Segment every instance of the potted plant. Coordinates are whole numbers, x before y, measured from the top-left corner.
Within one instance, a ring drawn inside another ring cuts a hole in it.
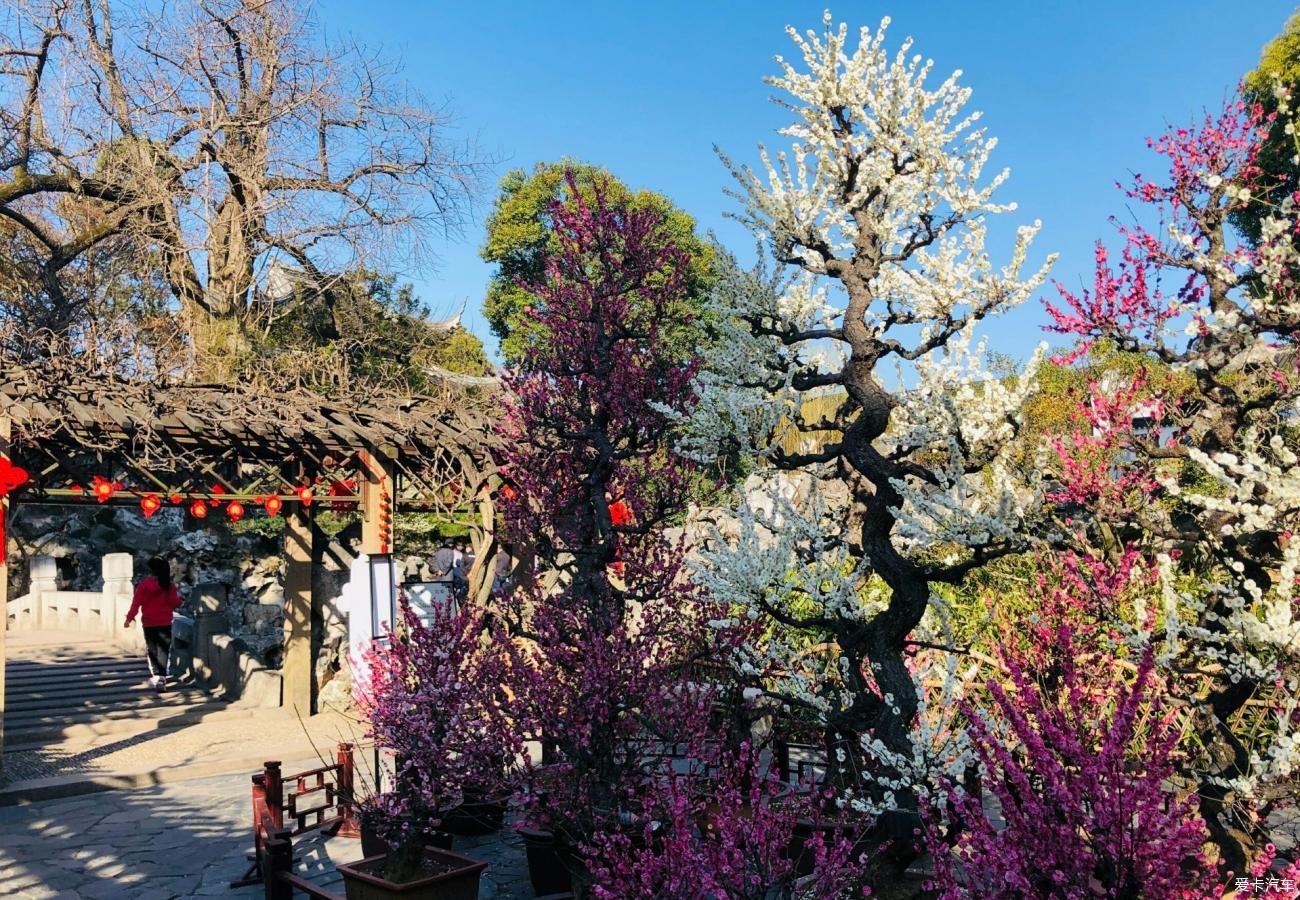
[[[402,787],[400,780],[396,789],[377,795],[361,812],[363,859],[336,867],[343,876],[347,900],[476,900],[481,873],[488,864],[449,851],[450,837],[437,831],[440,815],[437,802],[427,802],[417,786]]]
[[[435,607],[422,622],[403,601],[402,628],[368,650],[353,690],[369,724],[369,735],[391,754],[391,788],[362,804],[362,826],[378,840],[367,849],[383,851],[348,866],[340,866],[349,898],[407,897],[452,898],[475,897],[483,864],[430,844],[447,842],[439,833],[447,812],[462,805],[466,786],[482,783],[484,760],[502,760],[518,752],[513,730],[502,717],[494,693],[503,680],[500,636],[494,633],[482,611],[467,603],[454,610]]]
[[[368,857],[387,855],[392,849],[388,841],[384,836],[384,827],[388,814],[385,809],[390,805],[389,799],[382,794],[376,794],[371,797],[356,802],[356,812],[360,827],[360,842],[363,856]],[[453,849],[453,835],[444,828],[435,828],[422,834],[425,846],[446,850]]]
[[[480,876],[488,864],[450,851],[427,847],[422,844],[414,870],[402,870],[400,878],[393,876],[393,854],[365,858],[355,863],[337,865],[337,869],[343,876],[347,900],[454,900],[474,900],[478,897]]]

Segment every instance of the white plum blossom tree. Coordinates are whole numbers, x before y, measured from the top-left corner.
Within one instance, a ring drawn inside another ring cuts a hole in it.
[[[761,148],[761,173],[723,158],[738,182],[739,220],[756,233],[780,268],[775,276],[740,269],[725,255],[712,309],[719,333],[708,365],[699,378],[692,451],[702,455],[740,445],[766,458],[768,473],[799,469],[848,484],[850,501],[846,515],[819,501],[796,506],[773,491],[768,514],[746,506],[739,510],[740,534],[705,551],[699,578],[747,617],[784,626],[742,652],[741,672],[783,673],[766,688],[783,702],[811,713],[825,730],[840,783],[845,787],[868,756],[913,759],[912,729],[921,703],[907,657],[936,583],[955,582],[971,569],[1024,546],[1022,534],[1040,503],[1037,487],[1009,475],[1009,454],[1041,349],[1019,379],[999,380],[983,369],[973,334],[979,322],[1026,300],[1043,282],[1052,259],[1024,275],[1036,224],[1019,228],[1008,264],[996,268],[986,249],[987,220],[1016,207],[992,200],[1009,173],[984,174],[996,141],[978,127],[979,113],[965,111],[971,90],[959,84],[960,71],[932,85],[932,62],[910,55],[910,39],[893,52],[885,50],[886,19],[851,47],[847,26],[834,27],[828,12],[822,33],[788,30],[800,53],[797,63],[777,58],[782,73],[768,80],[794,120],[781,131],[792,146],[775,154]],[[831,679],[809,677],[784,634],[822,634],[837,654]],[[799,442],[800,433],[822,433],[818,442]]]

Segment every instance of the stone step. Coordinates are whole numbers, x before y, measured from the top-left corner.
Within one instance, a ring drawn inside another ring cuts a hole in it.
[[[120,700],[82,706],[48,706],[25,709],[5,710],[4,718],[5,728],[21,728],[28,723],[71,722],[93,717],[121,718],[127,715],[164,715],[167,711],[216,701],[204,695],[189,694],[185,696],[150,691],[148,696],[137,697],[132,700]]]
[[[11,660],[6,666],[6,678],[27,678],[55,673],[66,676],[105,671],[118,671],[147,665],[143,655],[101,660],[69,662],[37,662],[28,660],[16,661]]]
[[[55,658],[67,660],[83,657],[118,657],[131,654],[129,649],[116,642],[98,640],[69,643],[21,643],[16,640],[10,640],[8,648],[11,658]]]
[[[142,666],[137,670],[115,674],[106,674],[69,679],[57,676],[43,679],[32,679],[26,682],[7,681],[7,690],[11,697],[35,696],[54,697],[65,695],[83,695],[103,690],[121,689],[126,686],[146,684],[149,676],[148,669]]]
[[[6,684],[11,692],[22,692],[39,690],[47,687],[60,685],[90,687],[99,681],[118,681],[148,676],[149,672],[147,665],[142,661],[137,664],[111,669],[88,670],[80,672],[67,672],[51,667],[39,673],[28,673],[18,677],[6,672]]]
[[[6,699],[5,720],[10,721],[11,717],[34,711],[51,714],[93,709],[121,708],[150,705],[164,698],[169,700],[184,699],[201,702],[209,698],[205,692],[192,688],[181,688],[159,692],[146,684],[130,689],[94,692],[81,695],[63,695],[53,698],[45,698],[25,694],[14,696],[9,694]]]
[[[5,736],[6,745],[35,745],[108,734],[125,735],[180,728],[216,718],[248,718],[253,710],[232,707],[222,701],[210,700],[204,703],[160,704],[150,708],[74,714],[23,719],[12,723],[6,715]]]
[[[189,682],[160,693],[148,686],[149,673],[143,650],[132,650],[97,639],[79,642],[50,641],[16,646],[6,660],[4,721],[6,745],[44,745],[52,742],[175,729],[230,711],[227,702],[214,699]]]

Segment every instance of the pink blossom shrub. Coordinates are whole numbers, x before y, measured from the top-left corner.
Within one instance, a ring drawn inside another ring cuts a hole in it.
[[[462,802],[465,789],[501,783],[505,762],[518,756],[522,746],[505,713],[503,687],[506,682],[506,639],[481,610],[467,603],[455,611],[435,603],[428,620],[423,622],[405,601],[402,606],[402,628],[369,648],[364,664],[369,676],[353,688],[360,710],[369,724],[368,736],[394,756],[393,787],[376,797],[370,815],[378,833],[393,850],[390,872],[411,874],[418,865],[428,836],[440,824],[444,813]]]
[[[933,853],[941,898],[1092,898],[1097,897],[1190,898],[1217,878],[1200,851],[1206,834],[1191,798],[1179,799],[1169,786],[1178,736],[1171,717],[1154,700],[1151,654],[1145,655],[1134,678],[1128,678],[1122,665],[1094,656],[1080,666],[1070,628],[1060,628],[1049,672],[1032,673],[1009,659],[1009,684],[989,684],[993,705],[989,717],[971,709],[971,737],[987,791],[998,802],[1001,824],[987,815],[980,798],[952,787],[947,798],[947,827],[939,822],[938,810],[929,808],[928,842]]]
[[[1201,852],[1206,833],[1192,797],[1175,790],[1175,766],[1181,734],[1162,679],[1156,674],[1152,649],[1130,653],[1114,626],[1119,610],[1134,593],[1152,589],[1154,569],[1131,547],[1114,562],[1070,552],[1038,558],[1043,569],[1031,592],[1037,612],[1012,630],[995,655],[1004,677],[988,682],[988,702],[981,708],[969,699],[964,705],[969,737],[982,779],[982,794],[947,784],[946,794],[925,804],[925,838],[934,859],[937,891],[943,898],[1086,898],[1099,897],[1190,898],[1217,881],[1217,873]],[[996,802],[997,811],[985,809],[986,797]]]
[[[739,751],[725,757],[708,778],[700,767],[689,772],[662,771],[645,799],[645,814],[640,830],[607,831],[596,836],[588,850],[596,898],[611,900],[633,897],[661,900],[758,900],[796,896],[831,898],[863,895],[856,883],[861,866],[854,852],[858,837],[846,816],[826,814],[821,796],[808,790],[794,792],[767,771],[758,752],[746,741]],[[801,853],[810,857],[812,874],[800,879],[797,862]],[[815,829],[808,827],[813,820],[825,826]]]

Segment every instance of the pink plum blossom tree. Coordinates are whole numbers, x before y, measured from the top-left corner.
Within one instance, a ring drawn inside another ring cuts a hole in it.
[[[1300,542],[1292,537],[1300,523],[1300,436],[1299,259],[1295,242],[1299,196],[1262,210],[1260,240],[1252,246],[1237,239],[1230,220],[1270,188],[1256,160],[1271,123],[1260,109],[1233,99],[1224,111],[1148,142],[1168,167],[1161,177],[1135,176],[1125,195],[1152,215],[1120,229],[1123,246],[1118,262],[1099,244],[1094,289],[1078,293],[1061,288],[1061,303],[1048,305],[1054,331],[1078,338],[1075,357],[1097,340],[1149,358],[1150,370],[1167,372],[1178,381],[1159,391],[1154,383],[1096,386],[1085,404],[1086,427],[1056,445],[1065,472],[1059,497],[1158,559],[1161,578],[1157,603],[1138,602],[1113,617],[1132,646],[1153,646],[1156,667],[1176,703],[1187,710],[1191,754],[1183,767],[1197,782],[1200,811],[1229,868],[1239,873],[1267,839],[1263,821],[1279,805],[1295,804],[1300,751],[1300,594],[1296,593]],[[1278,96],[1282,115],[1293,115],[1285,89]]]
[[[507,761],[518,757],[523,747],[507,717],[503,687],[507,681],[505,639],[498,626],[492,625],[481,608],[467,604],[457,609],[435,604],[424,621],[404,601],[401,627],[367,650],[361,668],[367,676],[354,684],[354,695],[376,743],[394,756],[393,787],[377,797],[372,817],[378,833],[391,848],[388,874],[399,882],[418,870],[428,835],[436,829],[445,814],[463,801],[465,791],[501,782]]]

